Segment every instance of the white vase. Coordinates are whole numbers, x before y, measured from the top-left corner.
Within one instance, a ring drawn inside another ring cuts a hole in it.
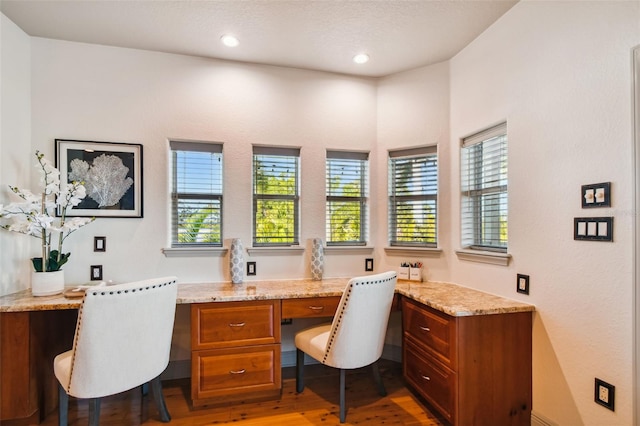
[[[239,284],[243,282],[244,270],[244,262],[243,247],[240,239],[236,238],[232,240],[230,250],[230,271],[232,283]]]
[[[63,269],[58,271],[46,272],[40,272],[32,271],[31,278],[31,291],[33,296],[48,296],[62,293],[64,289],[64,273]]]
[[[324,267],[324,255],[323,244],[322,239],[318,238],[314,238],[312,241],[311,262],[311,274],[313,280],[322,280],[322,278]]]

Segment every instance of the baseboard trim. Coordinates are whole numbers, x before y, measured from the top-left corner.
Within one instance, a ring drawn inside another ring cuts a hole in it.
[[[531,426],[558,426],[558,424],[552,421],[539,413],[537,413],[532,411],[531,416]]]

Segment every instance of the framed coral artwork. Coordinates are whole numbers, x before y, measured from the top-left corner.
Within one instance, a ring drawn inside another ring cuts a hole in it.
[[[142,168],[143,148],[141,144],[55,139],[56,155],[56,166],[60,172],[61,179],[66,178],[68,182],[78,181],[83,182],[86,190],[86,197],[76,206],[67,211],[66,215],[70,217],[77,216],[130,218],[143,218],[143,177]],[[58,211],[58,216],[63,213]]]

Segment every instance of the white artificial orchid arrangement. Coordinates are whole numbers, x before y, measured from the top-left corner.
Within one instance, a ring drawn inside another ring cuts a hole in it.
[[[60,181],[60,173],[51,162],[44,158],[44,154],[36,150],[37,166],[41,175],[41,182],[44,187],[43,193],[37,195],[14,186],[8,187],[24,201],[12,203],[4,207],[0,204],[0,219],[4,219],[7,223],[0,224],[1,228],[35,237],[42,240],[42,257],[33,258],[32,261],[35,271],[40,272],[58,271],[68,260],[71,254],[62,252],[63,242],[69,235],[81,227],[95,220],[95,218],[75,217],[67,219],[67,214],[69,209],[79,204],[86,195],[86,191],[82,182],[64,183]],[[57,234],[58,238],[57,249],[52,250],[52,234]],[[56,209],[59,209],[60,216],[56,217]]]

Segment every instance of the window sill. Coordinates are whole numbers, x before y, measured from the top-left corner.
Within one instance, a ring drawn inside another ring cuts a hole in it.
[[[304,247],[298,246],[292,246],[288,247],[251,247],[247,248],[248,255],[292,255],[301,254],[305,251]]]
[[[436,258],[441,256],[442,250],[441,248],[437,248],[425,247],[422,248],[418,247],[397,247],[385,247],[384,249],[387,254],[392,255],[415,256],[420,256]]]
[[[373,253],[375,247],[367,246],[324,246],[324,252],[328,254],[369,254]]]
[[[486,251],[466,249],[461,249],[455,251],[459,259],[462,260],[481,263],[485,263],[503,266],[508,266],[509,262],[511,258],[511,255],[507,253],[503,253]]]
[[[223,247],[182,247],[178,248],[163,248],[162,251],[166,257],[221,257],[226,255],[228,249]]]

